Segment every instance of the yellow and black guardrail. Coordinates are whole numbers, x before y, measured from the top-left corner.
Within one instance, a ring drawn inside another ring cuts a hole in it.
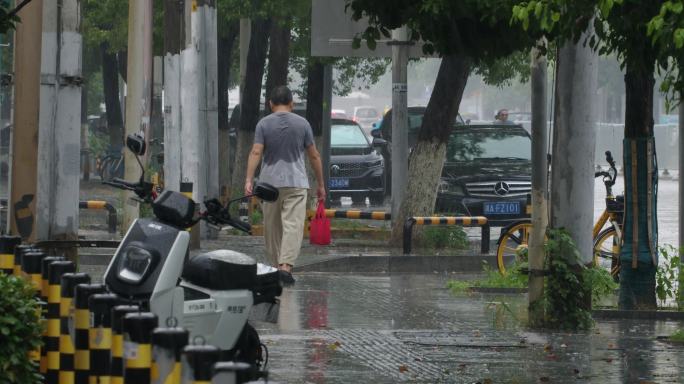
[[[490,241],[490,228],[487,217],[481,216],[455,216],[443,217],[436,216],[434,217],[411,217],[407,219],[404,225],[403,240],[403,253],[408,256],[411,252],[412,246],[412,230],[415,225],[429,225],[450,226],[457,225],[467,227],[481,227],[481,253],[485,254],[489,253]]]
[[[94,200],[89,200],[85,201],[79,201],[79,209],[102,210],[107,210],[108,214],[108,233],[116,233],[117,227],[117,212],[113,205],[106,201]]]
[[[325,214],[327,218],[340,218],[355,219],[378,220],[387,221],[391,220],[391,213],[382,211],[370,211],[352,210],[348,210],[326,209]],[[311,220],[315,216],[316,212],[315,210],[307,210],[307,220]]]

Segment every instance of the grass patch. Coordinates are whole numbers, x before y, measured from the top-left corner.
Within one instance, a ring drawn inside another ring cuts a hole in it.
[[[681,329],[677,331],[672,335],[671,334],[670,339],[671,341],[680,342],[684,343],[684,329]]]
[[[427,226],[417,233],[417,246],[430,249],[468,249],[468,239],[466,234],[462,227],[458,226],[434,226],[436,227]]]
[[[454,294],[466,292],[472,287],[503,288],[526,288],[528,284],[528,276],[523,274],[523,270],[527,268],[527,263],[520,262],[510,269],[506,275],[501,275],[498,270],[494,270],[486,263],[483,264],[483,271],[485,274],[485,278],[474,280],[452,280],[447,283],[447,286]]]

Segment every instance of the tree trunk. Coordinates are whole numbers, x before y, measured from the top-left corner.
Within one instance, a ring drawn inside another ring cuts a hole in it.
[[[403,235],[403,224],[408,217],[415,216],[431,216],[434,212],[438,184],[440,179],[446,153],[446,147],[463,94],[471,67],[469,60],[458,55],[450,55],[443,58],[439,70],[435,83],[433,92],[429,101],[418,136],[417,142],[409,158],[409,182],[405,196],[399,211],[398,220],[393,220],[393,226],[391,244],[400,247]]]
[[[265,89],[265,99],[264,110],[267,114],[270,113],[269,97],[272,89],[278,86],[287,85],[288,79],[289,48],[290,44],[290,24],[289,20],[284,20],[278,19],[273,21],[271,25],[268,61],[268,71]]]
[[[653,115],[654,61],[648,53],[640,52],[627,57],[625,81],[626,91],[625,138],[623,150],[625,190],[625,216],[623,232],[623,246],[621,250],[620,290],[619,309],[655,309],[657,305],[655,293],[655,275],[657,267],[657,217],[656,212],[657,170],[655,166],[655,147],[653,125]]]
[[[235,42],[239,31],[239,21],[230,22],[226,31],[219,31],[219,35],[224,36],[218,39],[218,102],[219,142],[219,177],[220,195],[223,197],[228,197],[230,193],[231,176],[232,174],[234,163],[233,159],[234,153],[230,151],[230,146],[229,123],[230,119],[229,112],[229,100],[228,96],[230,80],[230,73]]]
[[[313,58],[308,67],[307,82],[307,94],[306,98],[307,102],[306,117],[312,128],[315,144],[320,151],[322,147],[323,119],[324,81],[324,64]],[[306,162],[306,166],[310,189],[309,198],[307,201],[307,209],[315,209],[316,203],[315,195],[311,192],[316,184],[316,178],[307,156]]]
[[[255,128],[260,116],[262,84],[268,45],[268,33],[270,29],[270,19],[252,19],[251,36],[247,61],[247,68],[244,93],[240,107],[240,120],[236,158],[232,186],[240,190],[244,184],[246,173],[247,158],[253,142]]]
[[[101,44],[100,48],[101,54],[103,87],[107,121],[110,142],[110,146],[115,147],[119,147],[123,145],[123,119],[119,95],[118,65],[116,55],[108,52],[106,44]]]

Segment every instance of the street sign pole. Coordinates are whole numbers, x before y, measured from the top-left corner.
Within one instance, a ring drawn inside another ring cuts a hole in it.
[[[402,220],[398,214],[404,197],[408,173],[408,128],[407,105],[407,87],[408,39],[407,26],[392,31],[392,39],[392,131],[391,156],[392,160],[391,197],[391,210],[393,220]]]

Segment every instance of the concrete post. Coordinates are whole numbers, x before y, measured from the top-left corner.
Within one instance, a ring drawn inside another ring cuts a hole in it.
[[[142,131],[146,132],[146,140],[149,140],[148,130],[150,118],[152,83],[152,52],[151,48],[152,30],[151,26],[152,20],[152,0],[139,0],[129,2],[128,52],[127,63],[127,87],[125,117],[125,135]],[[125,232],[131,224],[139,215],[139,204],[130,199],[134,195],[130,192],[122,192],[124,204],[122,228]],[[141,171],[134,155],[129,150],[124,150],[125,172],[125,179],[132,182],[140,180]]]
[[[333,83],[332,72],[332,64],[324,64],[323,85],[323,104],[322,127],[322,145],[321,149],[322,161],[323,175],[326,191],[329,190],[330,171],[331,135],[331,116],[332,94]],[[330,206],[330,194],[328,193],[326,197],[326,206]],[[316,188],[312,185],[310,190],[315,192]]]
[[[592,230],[593,226],[594,172],[596,125],[594,110],[594,98],[597,87],[597,54],[581,43],[575,45],[570,42],[559,48],[556,90],[555,120],[553,146],[551,212],[551,227],[567,229],[573,238],[579,251],[582,264],[591,264],[593,257],[593,245]]]
[[[532,114],[531,130],[532,134],[532,229],[529,242],[528,257],[530,271],[543,271],[545,254],[544,249],[544,239],[546,228],[548,224],[548,203],[547,180],[548,169],[547,154],[548,136],[547,119],[547,64],[545,53],[538,49],[533,49],[531,55],[531,92]],[[528,312],[531,326],[542,326],[544,319],[544,312],[542,304],[544,285],[544,277],[540,274],[530,273],[529,277]],[[546,46],[545,39],[537,42]]]
[[[44,2],[43,15],[40,109],[39,114],[37,192],[36,205],[37,209],[36,226],[38,240],[74,240],[78,238],[80,157],[82,58],[82,37],[80,33],[80,0],[60,0]]]
[[[392,220],[404,220],[398,216],[406,189],[408,173],[408,127],[407,104],[407,74],[408,52],[408,31],[406,26],[392,30],[393,47],[392,45],[392,139],[391,147],[392,173],[391,188],[392,192],[391,201]]]
[[[176,0],[164,0],[164,75],[163,79],[164,83],[164,178],[165,189],[180,191],[181,177],[181,100],[180,96],[181,82],[181,51],[185,45],[186,37],[186,28],[183,3]]]
[[[23,8],[19,15],[23,21],[16,24],[14,64],[15,71],[14,106],[14,122],[10,157],[11,165],[9,178],[10,182],[8,213],[11,234],[20,236],[30,242],[36,241],[36,233],[34,229],[34,224],[36,213],[35,203],[38,156],[39,108],[41,62],[41,52],[43,0],[34,0]]]

